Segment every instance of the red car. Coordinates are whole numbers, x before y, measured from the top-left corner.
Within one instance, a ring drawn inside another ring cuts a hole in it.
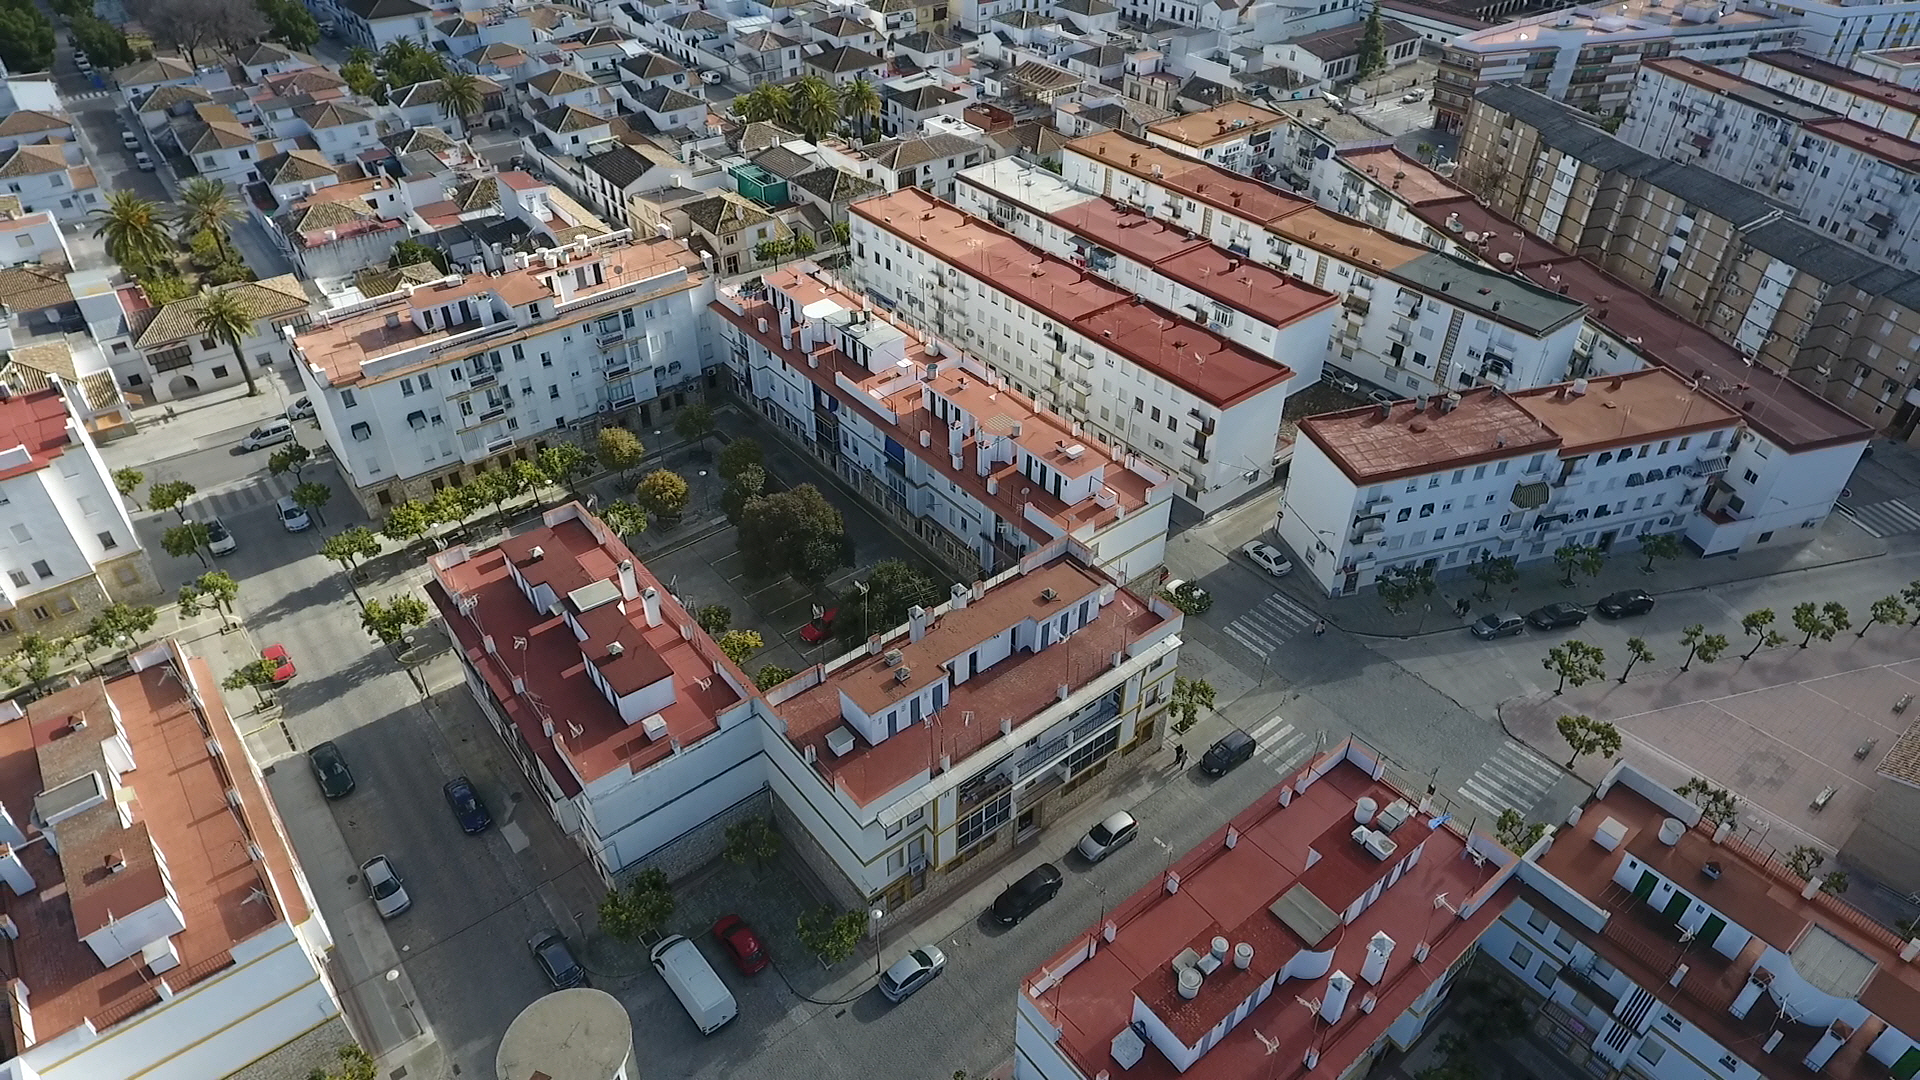
[[[838,607],[833,607],[826,610],[800,630],[799,635],[804,642],[811,644],[817,644],[826,640],[831,634],[833,625],[838,613]]]
[[[296,668],[287,649],[283,645],[273,644],[262,650],[261,657],[274,666],[273,682],[277,684],[286,682],[295,676]]]
[[[748,976],[754,975],[768,966],[769,958],[763,945],[757,935],[738,915],[730,914],[722,917],[713,925],[711,933],[723,944],[741,973]]]

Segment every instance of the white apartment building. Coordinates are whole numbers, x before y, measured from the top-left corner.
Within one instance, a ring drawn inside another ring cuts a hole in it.
[[[638,861],[691,867],[716,854],[726,825],[772,806],[792,844],[845,904],[896,910],[915,896],[942,892],[948,871],[990,848],[1008,846],[1099,789],[1087,783],[1120,756],[1154,748],[1180,645],[1181,615],[1159,599],[1140,601],[1090,564],[1088,549],[1064,538],[1037,549],[995,578],[954,585],[946,604],[911,608],[908,622],[833,660],[812,666],[763,697],[696,624],[686,608],[596,519],[573,503],[546,513],[542,526],[479,552],[459,546],[433,556],[433,598],[461,645],[469,686],[537,791],[605,877]]]
[[[711,309],[737,392],[885,511],[899,518],[947,562],[969,576],[998,574],[1059,537],[1083,545],[1092,564],[1121,581],[1160,567],[1175,484],[1167,474],[1135,456],[1119,454],[1069,418],[1043,410],[981,362],[948,343],[881,317],[822,277],[785,269],[768,275],[761,290],[723,289]]]
[[[0,268],[32,264],[72,266],[72,258],[56,218],[51,213],[44,211],[29,213],[22,210],[18,199],[0,201]]]
[[[1249,102],[1231,101],[1214,108],[1164,119],[1148,125],[1144,131],[1145,138],[1151,144],[1237,172],[1250,173],[1270,165],[1272,154],[1278,144],[1275,133],[1289,121],[1282,115]]]
[[[1317,583],[1332,596],[1354,593],[1391,568],[1421,564],[1439,574],[1460,570],[1484,553],[1525,563],[1550,558],[1554,549],[1572,542],[1611,551],[1629,550],[1643,536],[1687,530],[1713,478],[1725,472],[1741,418],[1737,412],[1661,367],[1507,394],[1490,388],[1305,418],[1278,529]]]
[[[1292,368],[1300,387],[1318,382],[1339,311],[1339,298],[1129,207],[1076,189],[1047,169],[1009,157],[971,169],[960,175],[955,200],[960,209],[993,222],[1019,239],[1085,269],[1149,301],[1206,326],[1240,347]]]
[[[1063,176],[1067,183],[1185,228],[1232,252],[1344,297],[1345,318],[1335,322],[1327,364],[1402,394],[1434,394],[1484,384],[1518,388],[1541,385],[1567,378],[1585,307],[1576,300],[1489,267],[1433,251],[1243,176],[1110,131],[1074,141],[1066,147]]]
[[[1920,139],[1920,95],[1911,86],[1877,77],[1863,68],[1872,66],[1858,61],[1853,69],[1797,49],[1750,53],[1732,73],[1786,97],[1866,125],[1891,136],[1909,140]]]
[[[313,1053],[353,1043],[325,969],[333,943],[260,775],[255,771],[210,666],[169,638],[130,657],[132,673],[62,689],[22,707],[11,701],[0,707],[0,742],[16,767],[0,796],[0,881],[4,881],[11,993],[9,1023],[0,1027],[0,1075],[58,1080],[135,1076],[179,1080],[235,1075],[298,1039]]]
[[[317,410],[317,419],[358,500],[370,513],[461,481],[470,470],[503,455],[527,456],[545,442],[590,432],[614,413],[634,408],[645,425],[656,410],[679,406],[688,390],[714,365],[699,325],[712,285],[683,244],[666,240],[635,242],[623,231],[518,256],[504,271],[453,276],[326,312],[292,339],[293,355]]]
[[[1144,300],[923,192],[910,188],[852,205],[853,273],[876,302],[957,345],[1045,407],[1078,418],[1104,441],[1130,450],[1178,477],[1182,496],[1208,514],[1267,483],[1283,452],[1278,423],[1294,372],[1189,319]],[[1319,349],[1319,341],[1303,339],[1304,348]]]
[[[151,603],[160,591],[149,558],[138,543],[127,509],[69,396],[77,396],[77,389],[62,387],[17,394],[0,390],[0,571],[0,650],[11,651],[21,634],[60,635],[76,631],[103,608],[115,602]]]

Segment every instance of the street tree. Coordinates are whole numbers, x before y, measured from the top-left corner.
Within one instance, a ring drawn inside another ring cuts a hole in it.
[[[32,689],[39,689],[53,679],[57,664],[67,651],[68,643],[66,638],[29,632],[18,640],[15,650],[0,661],[0,667],[10,684],[25,684]]]
[[[636,503],[656,517],[669,521],[677,520],[685,511],[690,501],[691,493],[687,481],[678,474],[666,469],[658,469],[643,477],[635,489],[634,496]]]
[[[141,508],[137,495],[138,490],[146,482],[146,474],[139,469],[124,467],[113,471],[112,478],[118,493],[124,498],[133,502],[136,509]]]
[[[1640,542],[1640,553],[1646,557],[1646,562],[1643,568],[1643,573],[1652,573],[1655,560],[1670,561],[1679,558],[1683,551],[1679,535],[1672,533],[1666,533],[1643,537]]]
[[[1736,825],[1739,808],[1739,799],[1732,792],[1696,775],[1674,791],[1703,809],[1704,816],[1719,824]]]
[[[1743,656],[1743,660],[1749,659],[1767,644],[1767,636],[1773,633],[1771,627],[1776,617],[1772,608],[1762,608],[1749,613],[1741,618],[1741,626],[1744,634],[1756,639],[1752,649]]]
[[[1837,631],[1817,604],[1810,602],[1796,604],[1792,612],[1791,620],[1795,628],[1803,632],[1805,636],[1798,647],[1806,649],[1814,637],[1818,636],[1824,641],[1830,641]]]
[[[736,665],[744,668],[747,660],[751,655],[764,647],[764,641],[757,631],[742,629],[731,629],[717,636],[715,640],[722,653]]]
[[[695,613],[695,622],[707,633],[716,638],[732,627],[732,611],[727,605],[715,603],[702,606]]]
[[[1625,642],[1628,653],[1628,659],[1624,669],[1616,681],[1624,685],[1633,667],[1640,662],[1651,662],[1656,658],[1644,638],[1636,637],[1631,637]]]
[[[1563,587],[1571,587],[1575,584],[1574,575],[1581,565],[1585,549],[1583,545],[1570,542],[1557,547],[1552,554],[1553,562],[1563,575],[1562,582]]]
[[[366,1051],[357,1045],[350,1045],[339,1047],[336,1053],[338,1061],[332,1069],[326,1070],[315,1069],[309,1076],[307,1080],[375,1080],[378,1073],[376,1060]],[[292,0],[280,0],[290,6],[297,7],[304,13],[305,9]]]
[[[738,531],[738,544],[749,565],[771,574],[785,573],[804,585],[818,587],[842,562],[846,543],[844,518],[813,484],[802,484],[789,490],[749,500],[741,509]]]
[[[158,619],[158,609],[151,606],[137,606],[116,602],[101,610],[89,622],[82,634],[91,650],[114,649],[123,652],[131,652],[139,643],[141,637],[151,631]]]
[[[1173,731],[1177,734],[1183,734],[1196,724],[1202,711],[1214,709],[1216,693],[1210,683],[1203,679],[1191,679],[1176,674],[1175,685],[1169,702],[1169,710],[1175,718],[1172,724]]]
[[[409,630],[426,622],[431,613],[426,603],[417,597],[403,594],[384,602],[377,599],[365,601],[360,622],[370,635],[388,647],[396,659],[400,659],[400,648]]]
[[[1900,595],[1914,615],[1913,621],[1909,623],[1909,627],[1920,627],[1920,579],[1916,579],[1902,588]]]
[[[1518,810],[1509,808],[1502,811],[1496,819],[1494,829],[1495,835],[1508,850],[1521,855],[1530,849],[1544,833],[1547,826],[1539,822],[1529,823]]]
[[[1604,677],[1604,651],[1600,648],[1575,639],[1552,647],[1542,662],[1542,667],[1559,676],[1560,681],[1555,691],[1556,695],[1561,694],[1569,683],[1576,688]]]
[[[618,473],[623,482],[633,469],[637,468],[645,456],[645,449],[640,439],[627,429],[617,426],[602,427],[596,436],[595,455],[600,465],[608,471]]]
[[[1797,845],[1781,858],[1785,866],[1800,878],[1811,880],[1825,859],[1824,853],[1819,849],[1810,845]]]
[[[729,479],[721,495],[721,507],[730,522],[738,525],[747,504],[763,496],[767,477],[760,465],[746,465],[736,475]]]
[[[1835,634],[1851,627],[1851,618],[1849,610],[1842,604],[1836,601],[1829,601],[1822,604],[1821,608],[1822,616],[1832,628]]]
[[[566,442],[541,450],[536,459],[539,469],[548,482],[564,490],[575,499],[580,497],[575,483],[586,475],[592,464],[592,457],[582,447],[570,442]]]
[[[268,461],[270,475],[280,475],[291,471],[297,484],[303,480],[302,471],[311,461],[312,455],[308,448],[297,442],[289,442],[271,454]]]
[[[649,868],[636,875],[624,888],[616,885],[599,901],[599,928],[618,941],[631,943],[659,932],[675,911],[675,901],[665,872],[658,868]]]
[[[1498,585],[1509,585],[1518,579],[1515,556],[1495,556],[1490,549],[1482,549],[1478,557],[1468,564],[1467,571],[1469,575],[1480,582],[1482,587],[1479,596],[1482,601],[1490,601],[1492,588]]]
[[[722,854],[728,861],[745,866],[759,866],[777,857],[780,849],[780,838],[770,819],[759,814],[726,827]]]
[[[630,536],[644,531],[647,527],[649,520],[647,512],[630,502],[616,500],[599,508],[598,514],[602,521],[618,536]]]
[[[1856,634],[1857,638],[1863,638],[1868,630],[1877,623],[1892,625],[1904,623],[1908,613],[1907,608],[1899,594],[1879,598],[1870,604],[1869,619]]]
[[[518,459],[509,463],[505,469],[500,471],[511,498],[532,497],[537,501],[539,492],[549,481],[547,474],[535,460]]]
[[[1376,591],[1391,613],[1400,615],[1408,603],[1433,594],[1436,588],[1431,569],[1423,565],[1407,565],[1380,573],[1376,583]]]
[[[1579,758],[1591,754],[1601,754],[1609,758],[1619,753],[1622,745],[1622,737],[1614,724],[1604,721],[1597,721],[1585,714],[1563,715],[1555,722],[1557,731],[1573,751],[1564,767],[1571,771]]]
[[[1377,0],[1364,24],[1354,78],[1363,80],[1372,76],[1385,68],[1387,63],[1385,31]]]
[[[731,440],[720,453],[718,460],[718,471],[723,480],[732,481],[747,467],[764,467],[764,449],[755,439],[742,437]]]
[[[843,645],[849,646],[866,641],[872,633],[883,633],[905,622],[908,609],[914,605],[933,606],[937,601],[937,590],[932,580],[903,560],[887,559],[875,564],[864,581],[856,583],[839,597],[840,612],[835,623],[835,633]]]
[[[830,967],[842,962],[854,954],[866,926],[866,914],[859,909],[836,913],[832,908],[823,907],[811,913],[804,913],[797,918],[797,935],[802,945],[826,966]]]
[[[1680,643],[1689,650],[1681,671],[1688,671],[1693,660],[1697,658],[1704,663],[1713,663],[1728,647],[1728,640],[1724,635],[1706,632],[1703,624],[1696,624],[1684,628]]]
[[[355,526],[329,537],[320,547],[320,553],[328,559],[339,563],[342,567],[356,601],[365,602],[358,591],[355,579],[355,571],[359,563],[378,556],[381,550],[380,536],[364,526]]]
[[[259,709],[264,709],[273,702],[269,692],[275,684],[276,664],[265,658],[257,658],[232,670],[222,682],[222,688],[231,691],[250,689],[256,694]]]
[[[204,567],[210,567],[205,551],[210,539],[208,527],[198,522],[189,521],[169,528],[162,534],[162,547],[171,556],[184,557],[190,554],[199,558]]]
[[[437,96],[443,115],[456,121],[462,134],[466,132],[468,119],[484,110],[486,92],[476,76],[468,72],[455,70],[449,72],[441,78],[439,91]]]
[[[682,409],[674,421],[675,433],[684,441],[697,447],[717,431],[713,409],[703,402],[697,402]]]
[[[221,616],[223,632],[236,626],[231,617],[239,589],[238,582],[225,571],[213,570],[202,574],[197,578],[181,585],[178,595],[179,614],[186,618],[195,618],[203,610],[210,608]]]
[[[1603,569],[1607,558],[1607,551],[1597,546],[1589,545],[1583,545],[1577,565],[1577,569],[1582,573],[1591,578],[1597,578]]]
[[[479,504],[479,508],[492,504],[498,523],[504,524],[506,517],[506,507],[517,495],[513,481],[505,468],[477,473],[473,479],[459,490],[463,501],[470,500]]]
[[[324,527],[326,522],[321,510],[331,498],[333,493],[329,485],[317,481],[298,483],[291,492],[291,497],[296,504],[313,516],[316,522]]]
[[[385,538],[401,545],[407,545],[425,536],[435,523],[428,504],[416,499],[400,503],[392,508],[380,531]]]
[[[155,482],[149,487],[147,499],[149,508],[158,511],[173,511],[182,522],[186,522],[185,506],[198,490],[194,484],[183,480]]]
[[[754,676],[756,687],[762,690],[767,690],[793,677],[797,672],[793,669],[787,668],[774,664],[764,664]]]

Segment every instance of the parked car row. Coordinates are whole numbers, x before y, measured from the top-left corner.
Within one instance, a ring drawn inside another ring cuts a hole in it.
[[[1521,634],[1529,625],[1542,630],[1562,629],[1582,625],[1590,615],[1588,610],[1571,602],[1556,602],[1542,606],[1522,615],[1511,611],[1485,614],[1468,625],[1470,632],[1476,637],[1486,640]],[[1655,606],[1656,600],[1643,589],[1618,590],[1595,603],[1593,610],[1606,618],[1617,619],[1646,614]]]

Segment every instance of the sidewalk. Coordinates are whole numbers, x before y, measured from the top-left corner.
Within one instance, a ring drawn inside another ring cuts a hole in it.
[[[245,381],[171,401],[135,405],[131,411],[137,431],[106,444],[104,453],[118,464],[155,463],[207,448],[208,437],[258,424],[264,419],[281,414],[303,393],[297,377],[285,363],[266,370],[254,369],[261,394],[249,398]],[[301,423],[314,438],[302,439],[313,449],[320,441],[305,421]]]
[[[1615,591],[1637,587],[1658,596],[1876,558],[1887,553],[1887,542],[1868,533],[1848,517],[1837,512],[1819,529],[1813,541],[1708,558],[1687,553],[1671,561],[1656,560],[1652,573],[1643,573],[1646,557],[1628,549],[1610,556],[1597,577],[1576,574],[1573,588],[1562,586],[1563,576],[1550,558],[1519,566],[1519,581],[1492,589],[1490,601],[1480,600],[1481,583],[1458,568],[1438,576],[1432,596],[1410,603],[1401,614],[1392,613],[1371,586],[1338,599],[1325,596],[1305,575],[1295,574],[1281,580],[1278,587],[1340,629],[1361,636],[1400,638],[1455,632],[1485,613],[1511,611],[1523,613],[1551,602],[1569,601],[1586,606]],[[1455,603],[1465,597],[1471,604],[1465,616],[1455,616]]]

